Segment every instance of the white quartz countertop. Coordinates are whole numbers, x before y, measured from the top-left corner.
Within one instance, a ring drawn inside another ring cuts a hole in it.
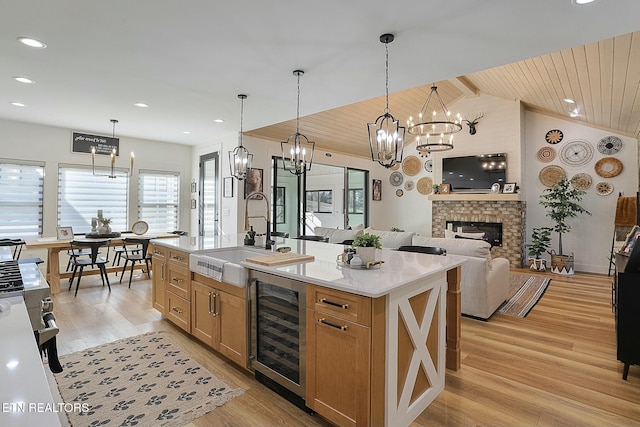
[[[336,257],[345,250],[343,245],[293,239],[276,238],[276,247],[289,246],[292,252],[314,256],[314,261],[276,266],[267,266],[246,262],[240,263],[247,268],[273,274],[279,276],[371,297],[379,297],[405,286],[438,273],[445,272],[462,264],[466,258],[453,255],[442,256],[430,255],[385,249],[378,250],[376,258],[385,262],[380,266],[369,269],[354,269],[337,264]],[[224,236],[213,239],[196,242],[187,237],[176,239],[155,239],[153,243],[162,246],[179,249],[191,253],[213,252],[217,249],[242,248],[260,250],[259,246],[249,247],[243,246],[243,235]],[[265,250],[265,254],[273,252]]]
[[[0,425],[4,427],[9,426],[60,426],[60,420],[58,416],[60,411],[59,405],[54,401],[28,316],[26,306],[22,297],[10,297],[0,301],[11,301],[11,311],[0,312],[0,379]]]

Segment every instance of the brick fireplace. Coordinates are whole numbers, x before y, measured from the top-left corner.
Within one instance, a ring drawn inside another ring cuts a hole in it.
[[[526,202],[518,199],[518,195],[503,195],[499,194],[493,195],[486,194],[478,195],[451,195],[431,196],[432,204],[432,237],[443,237],[447,221],[473,222],[502,223],[502,247],[494,246],[491,251],[493,257],[503,257],[509,259],[511,268],[519,268],[525,264],[526,258],[524,251],[526,216]]]

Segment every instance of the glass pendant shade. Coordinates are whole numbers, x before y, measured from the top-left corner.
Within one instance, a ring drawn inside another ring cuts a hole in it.
[[[368,128],[369,138],[372,160],[377,162],[384,167],[389,168],[402,161],[405,135],[405,128],[399,125],[399,121],[395,119],[392,115],[387,112],[378,117],[374,123],[368,123]]]
[[[379,116],[374,123],[368,123],[367,127],[372,160],[387,168],[391,168],[398,163],[402,162],[405,136],[405,128],[399,125],[398,120],[393,117],[389,111],[389,71],[388,44],[394,40],[393,34],[382,34],[379,39],[381,43],[385,44],[386,62],[386,106],[383,115]]]
[[[301,175],[310,170],[312,165],[315,143],[299,132],[300,100],[300,77],[305,72],[301,70],[296,70],[292,73],[297,77],[297,104],[296,127],[296,133],[290,136],[287,141],[281,142],[283,168],[291,173],[295,175]]]
[[[239,180],[245,179],[249,170],[252,166],[253,155],[243,146],[243,108],[244,100],[248,96],[244,94],[239,94],[238,97],[241,101],[241,117],[239,139],[239,145],[234,150],[229,152],[229,156],[230,172],[232,176]]]

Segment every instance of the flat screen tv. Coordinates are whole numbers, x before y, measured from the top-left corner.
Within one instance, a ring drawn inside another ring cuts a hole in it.
[[[490,192],[493,184],[498,182],[502,186],[506,181],[507,158],[505,153],[499,153],[495,154],[487,154],[459,157],[443,158],[442,177],[442,182],[451,184],[451,190],[457,192]]]

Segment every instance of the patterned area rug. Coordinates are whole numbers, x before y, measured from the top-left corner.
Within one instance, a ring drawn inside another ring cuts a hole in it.
[[[509,297],[506,302],[498,308],[497,312],[522,318],[527,316],[527,315],[544,294],[551,280],[552,279],[536,276],[531,276],[514,273],[510,273],[510,282]]]
[[[231,389],[200,365],[189,358],[185,352],[170,341],[163,332],[155,332],[121,340],[60,357],[64,371],[55,377],[63,401],[68,404],[75,404],[80,410],[67,413],[71,426],[176,426],[183,425],[211,411],[243,393],[243,389]]]

